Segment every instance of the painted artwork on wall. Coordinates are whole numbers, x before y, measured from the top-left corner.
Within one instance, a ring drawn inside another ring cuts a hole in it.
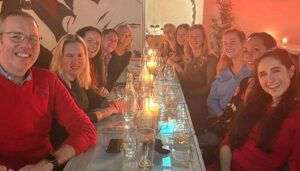
[[[98,28],[101,30],[108,28],[115,28],[122,24],[127,24],[131,26],[133,31],[133,38],[132,51],[140,51],[142,14],[142,4],[141,0],[45,0],[0,0],[1,9],[1,13],[13,10],[22,10],[27,12],[34,16],[37,21],[40,28],[40,33],[43,38],[41,45],[41,51],[40,56],[37,62],[41,66],[46,67],[48,66],[52,55],[51,51],[55,46],[60,37],[67,33],[74,33],[79,29],[86,26],[93,26]]]

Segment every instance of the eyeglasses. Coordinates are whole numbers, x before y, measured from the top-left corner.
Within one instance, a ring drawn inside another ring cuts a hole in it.
[[[27,38],[32,44],[37,45],[40,41],[42,38],[42,37],[35,35],[31,35],[27,36],[24,34],[20,32],[2,32],[4,33],[0,33],[0,35],[7,34],[8,34],[11,40],[12,41],[16,43],[21,43]]]

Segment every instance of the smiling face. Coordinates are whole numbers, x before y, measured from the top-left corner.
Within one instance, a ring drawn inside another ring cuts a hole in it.
[[[190,48],[191,46],[192,51],[196,51],[194,50],[197,49],[202,48],[204,39],[202,30],[198,29],[192,29],[189,34],[188,40],[189,42]]]
[[[127,28],[123,27],[125,28],[122,28],[118,34],[118,44],[121,44],[125,46],[129,46],[131,44],[132,40],[132,33],[131,29]]]
[[[107,35],[103,36],[103,38],[101,44],[102,48],[105,53],[110,53],[115,50],[116,46],[117,46],[118,38],[117,34],[113,32],[108,33]]]
[[[261,86],[264,91],[272,96],[273,100],[273,102],[278,101],[283,93],[287,90],[291,83],[291,79],[294,73],[294,69],[293,66],[289,68],[288,68],[275,58],[270,56],[263,59],[259,62],[258,66],[257,71],[259,82]]]
[[[20,33],[25,35],[25,40],[21,42],[17,43],[18,42],[13,41],[9,34],[2,34],[0,41],[0,64],[6,71],[14,76],[23,77],[28,70],[34,63],[37,59],[39,54],[40,48],[40,44],[39,40],[34,42],[30,37],[38,37],[39,33],[38,28],[35,22],[31,19],[27,17],[17,16],[9,16],[2,24],[1,32],[4,33],[11,32],[15,32]]]
[[[71,43],[67,43],[64,48],[63,55],[63,61],[62,65],[64,73],[64,74],[67,78],[69,81],[73,81],[83,70],[85,62],[86,57],[84,51],[84,47],[81,43],[77,42],[73,42]]]
[[[255,61],[258,59],[266,52],[267,48],[263,43],[262,39],[254,36],[249,40],[247,41],[246,45],[246,49],[244,55],[244,61],[245,61],[247,65],[250,70],[254,71],[255,67]]]
[[[225,55],[232,59],[238,57],[243,53],[244,43],[242,42],[241,41],[237,33],[235,32],[228,32],[223,35],[223,46]]]
[[[95,31],[87,31],[85,34],[84,38],[83,38],[87,46],[88,54],[89,58],[94,58],[97,53],[99,52],[101,40],[101,37],[99,33]]]
[[[177,30],[176,36],[177,40],[177,41],[179,45],[184,46],[186,43],[187,42],[188,32],[185,28],[181,27]]]

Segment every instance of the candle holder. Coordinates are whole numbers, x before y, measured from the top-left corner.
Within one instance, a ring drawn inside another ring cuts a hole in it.
[[[158,104],[154,102],[152,98],[144,98],[142,103],[142,109],[137,115],[137,127],[140,128],[152,128],[156,130],[158,130],[158,122],[159,108]]]
[[[154,75],[156,73],[156,69],[157,63],[155,57],[149,57],[147,61],[147,68],[150,73]]]

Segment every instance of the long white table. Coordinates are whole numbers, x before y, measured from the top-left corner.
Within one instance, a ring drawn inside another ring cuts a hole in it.
[[[136,161],[128,162],[123,161],[123,152],[115,154],[111,153],[106,153],[106,149],[110,139],[122,139],[124,135],[124,130],[121,115],[116,114],[111,116],[106,119],[95,124],[95,127],[97,131],[97,144],[93,147],[85,151],[71,159],[67,164],[64,171],[93,171],[104,170],[111,171],[124,170],[129,171],[134,170],[138,170],[137,167]],[[197,138],[195,134],[190,116],[187,105],[185,102],[182,92],[180,91],[180,99],[179,103],[185,107],[191,134],[190,135],[188,147],[188,151],[183,151],[183,155],[188,155],[189,156],[187,160],[184,160],[183,164],[176,159],[181,158],[181,151],[176,151],[174,147],[172,129],[175,123],[171,122],[164,125],[164,129],[163,129],[158,133],[156,138],[161,139],[163,144],[163,148],[170,150],[170,153],[166,155],[162,155],[157,152],[155,152],[153,163],[154,163],[154,170],[169,171],[180,171],[184,170],[195,171],[205,171],[205,168],[202,157],[201,152],[198,145]],[[136,62],[131,61],[128,67],[128,70],[137,70],[140,68],[138,66],[139,62],[135,61]],[[126,70],[121,75],[118,81],[125,81],[125,77]],[[178,80],[175,85],[181,90]]]

